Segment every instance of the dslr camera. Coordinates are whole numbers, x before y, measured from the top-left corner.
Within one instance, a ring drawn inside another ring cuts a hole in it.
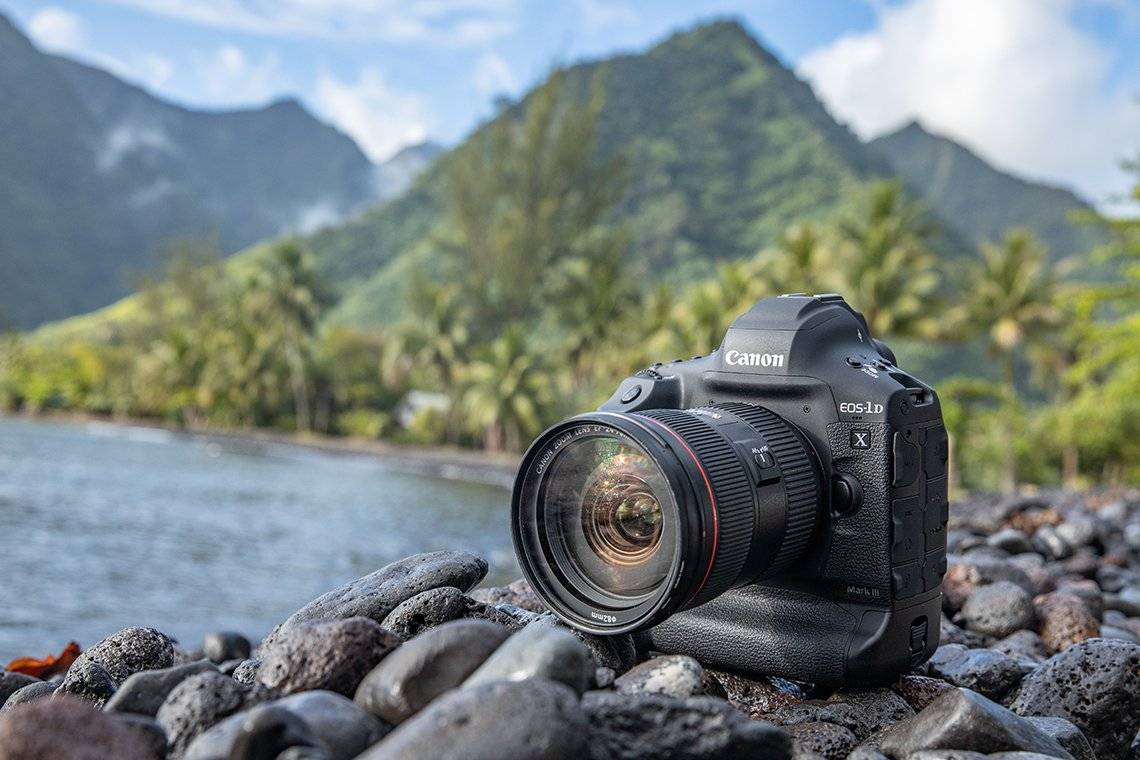
[[[927,660],[939,643],[942,580],[946,567],[948,441],[935,390],[898,367],[891,349],[869,334],[865,319],[837,294],[791,294],[762,300],[731,324],[719,348],[706,356],[656,364],[625,379],[599,410],[563,420],[540,435],[524,455],[512,492],[512,534],[520,566],[536,592],[565,623],[595,635],[632,634],[647,651],[688,654],[713,667],[825,685],[885,682]]]

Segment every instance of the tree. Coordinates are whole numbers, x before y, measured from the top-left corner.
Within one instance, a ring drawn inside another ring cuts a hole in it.
[[[1045,249],[1026,230],[1013,230],[1001,244],[986,243],[982,245],[980,258],[968,267],[962,285],[963,301],[954,322],[963,328],[966,335],[985,336],[990,354],[1001,363],[1003,380],[1012,397],[1016,399],[1016,367],[1020,348],[1041,342],[1061,326],[1061,313],[1058,307],[1060,281],[1055,269],[1048,266]],[[1017,486],[1017,459],[1012,443],[1015,432],[1008,424],[1005,431],[1005,487],[1010,491]]]
[[[840,243],[834,264],[840,273],[835,282],[850,303],[862,311],[872,335],[880,336],[906,337],[929,334],[934,325],[937,311],[933,302],[940,280],[929,245],[934,230],[922,205],[907,200],[898,182],[877,182],[869,189],[864,216],[841,221],[838,228]]]
[[[518,451],[526,440],[540,431],[545,417],[550,414],[553,399],[549,375],[541,365],[538,354],[528,350],[526,332],[519,325],[512,325],[497,339],[481,350],[478,358],[467,368],[463,404],[465,421],[482,436],[484,448],[493,451]]]
[[[810,223],[791,224],[784,232],[775,247],[760,253],[757,259],[757,274],[765,280],[770,292],[779,293],[803,292],[810,293],[825,292],[838,286],[834,270],[833,253],[816,227]]]

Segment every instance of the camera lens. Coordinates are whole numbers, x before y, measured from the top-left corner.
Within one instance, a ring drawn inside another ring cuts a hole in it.
[[[512,529],[521,566],[535,589],[561,618],[582,629],[598,633],[618,633],[653,625],[678,610],[703,603],[734,586],[752,582],[785,568],[801,554],[814,527],[822,492],[818,462],[806,438],[796,428],[763,407],[745,404],[721,404],[693,410],[656,410],[631,414],[595,412],[559,423],[538,438],[523,458],[512,499]]]

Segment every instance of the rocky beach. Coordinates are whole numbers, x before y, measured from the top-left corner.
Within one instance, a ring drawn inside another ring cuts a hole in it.
[[[405,758],[811,758],[875,760],[1033,760],[1041,757],[1108,760],[1140,757],[1140,492],[1108,491],[962,500],[952,506],[941,645],[931,661],[885,685],[831,690],[774,678],[753,678],[705,667],[693,658],[643,651],[630,636],[597,638],[559,624],[522,580],[503,587],[481,587],[488,565],[481,557],[457,551],[413,555],[330,591],[299,608],[258,643],[232,632],[209,633],[202,642],[178,642],[152,627],[126,628],[58,662],[14,663],[0,677],[0,760],[119,758],[190,760],[329,760]]]

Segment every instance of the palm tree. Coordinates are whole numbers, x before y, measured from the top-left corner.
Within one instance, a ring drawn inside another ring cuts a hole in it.
[[[805,292],[810,293],[824,292],[837,286],[834,271],[830,270],[832,254],[815,226],[809,222],[790,225],[781,236],[775,248],[761,252],[756,261],[759,275],[765,279],[771,291],[777,293]]]
[[[1062,314],[1057,305],[1061,282],[1058,270],[1048,265],[1046,250],[1025,229],[1008,232],[1002,244],[983,243],[980,259],[967,268],[962,288],[964,300],[955,323],[961,326],[966,335],[985,335],[990,355],[1000,362],[1004,384],[1012,397],[1016,398],[1016,368],[1019,349],[1037,346],[1061,325]],[[1006,489],[1013,490],[1017,483],[1017,460],[1013,445],[1014,431],[1007,428],[1007,438],[1005,471]]]
[[[542,369],[537,355],[528,350],[525,331],[519,325],[512,325],[497,339],[491,343],[467,369],[463,406],[466,422],[482,435],[484,447],[491,451],[518,451],[524,440],[541,430],[544,410],[550,410],[552,401],[548,376]]]
[[[838,283],[849,302],[861,309],[873,335],[903,337],[926,334],[933,328],[936,311],[932,302],[940,281],[928,243],[934,231],[921,204],[908,201],[898,182],[878,182],[870,187],[865,217],[841,222],[839,228],[843,255],[835,262],[843,268]]]

